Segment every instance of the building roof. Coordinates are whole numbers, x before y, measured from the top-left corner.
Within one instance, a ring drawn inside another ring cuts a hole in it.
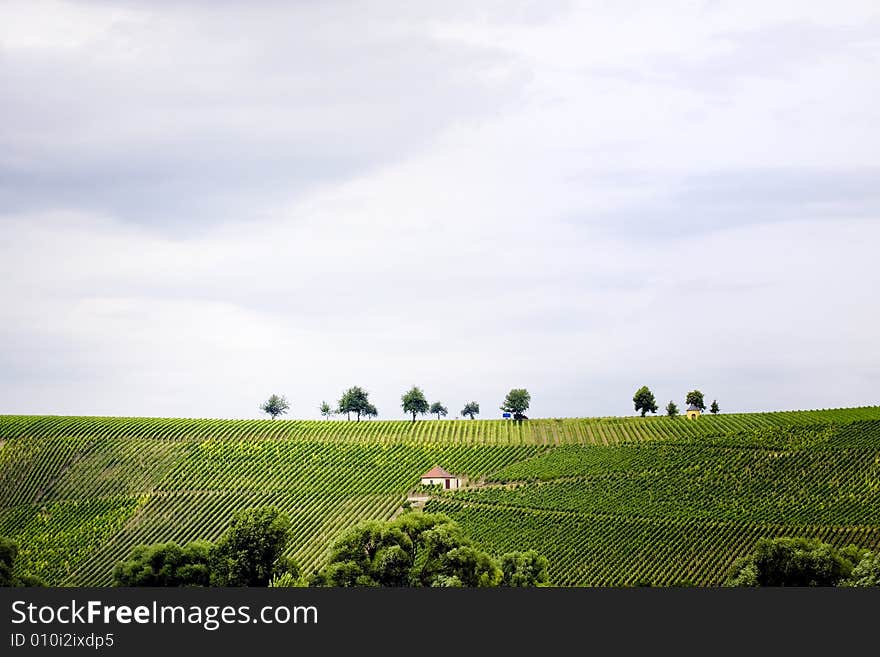
[[[689,411],[700,411],[700,409],[693,404],[689,404],[686,410]]]
[[[439,466],[434,466],[434,467],[424,474],[423,474],[421,478],[455,478],[455,476],[446,471]]]

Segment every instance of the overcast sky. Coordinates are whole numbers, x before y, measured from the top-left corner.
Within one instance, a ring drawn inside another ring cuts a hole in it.
[[[259,417],[258,405],[272,392],[288,396],[294,417],[318,418],[318,406],[354,384],[365,387],[384,419],[403,418],[399,396],[414,383],[456,415],[466,401],[476,400],[490,419],[511,387],[526,387],[532,394],[531,416],[631,415],[634,389],[649,384],[662,406],[697,386],[729,412],[880,404],[880,5],[876,1],[534,2],[56,2],[3,0],[0,17],[0,413]]]

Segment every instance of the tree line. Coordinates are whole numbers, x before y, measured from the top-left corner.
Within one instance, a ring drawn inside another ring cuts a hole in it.
[[[378,410],[369,400],[369,393],[359,386],[354,386],[344,392],[334,408],[327,402],[323,400],[319,408],[321,415],[328,420],[334,416],[344,414],[349,422],[354,414],[358,423],[362,417],[369,419],[378,416]],[[430,403],[421,388],[415,385],[401,396],[401,407],[405,414],[411,414],[414,423],[418,415],[435,414],[438,420],[448,415],[448,409],[440,400]],[[514,420],[520,421],[528,418],[525,414],[530,405],[531,396],[525,388],[510,390],[500,408],[503,412],[511,414]],[[273,394],[260,406],[260,410],[268,414],[273,419],[286,413],[292,407],[285,397]],[[472,421],[480,412],[480,405],[475,400],[466,403],[460,413],[464,417],[469,417]]]
[[[233,517],[231,527],[215,545],[205,541],[194,541],[184,546],[168,543],[135,546],[126,559],[117,563],[113,570],[114,586],[143,586],[326,587],[382,586],[393,587],[476,587],[497,586],[520,587],[543,585],[548,581],[548,561],[535,551],[511,552],[496,557],[474,546],[458,524],[443,514],[428,514],[417,511],[406,511],[393,521],[363,521],[340,537],[332,546],[329,560],[323,567],[307,575],[301,572],[295,561],[282,555],[292,537],[290,518],[275,507],[242,510]]]
[[[648,412],[653,413],[657,413],[658,407],[653,393],[647,386],[643,386],[635,392],[633,399],[635,411],[640,412],[642,417],[645,417]],[[696,407],[701,411],[706,411],[706,406],[703,393],[699,390],[694,389],[686,394],[685,404]],[[667,417],[675,417],[680,414],[678,407],[673,400],[670,400],[665,409]],[[715,415],[719,414],[720,410],[717,400],[713,400],[709,408],[710,412]]]

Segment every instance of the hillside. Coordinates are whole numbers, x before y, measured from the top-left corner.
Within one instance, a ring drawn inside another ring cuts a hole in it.
[[[348,422],[27,416],[0,416],[0,532],[21,544],[21,566],[57,585],[108,585],[112,564],[137,543],[218,538],[236,509],[273,503],[292,516],[295,538],[289,550],[308,570],[319,565],[329,544],[343,530],[361,519],[391,517],[423,472],[436,463],[481,485],[435,496],[427,505],[457,518],[480,544],[495,552],[536,547],[551,559],[551,580],[557,585],[694,584],[720,584],[734,559],[748,551],[759,537],[786,535],[815,536],[836,544],[852,543],[880,548],[880,406],[854,409],[706,416],[697,421],[663,418],[546,419],[517,423],[493,420]]]

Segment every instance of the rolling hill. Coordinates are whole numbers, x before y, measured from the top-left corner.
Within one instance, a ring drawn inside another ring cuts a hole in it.
[[[880,407],[707,416],[694,421],[656,417],[530,420],[522,423],[498,420],[390,421],[203,420],[152,418],[0,416],[0,533],[20,543],[20,566],[56,585],[110,585],[112,565],[138,543],[218,538],[237,509],[275,504],[292,517],[295,537],[288,551],[308,570],[319,567],[332,540],[360,519],[386,519],[398,511],[424,471],[437,463],[470,482],[460,491],[435,494],[425,508],[453,516],[481,546],[495,552],[535,547],[550,559],[551,580],[555,585],[721,584],[732,562],[762,537],[789,535],[817,537],[838,545],[853,543],[874,549],[880,548]]]

